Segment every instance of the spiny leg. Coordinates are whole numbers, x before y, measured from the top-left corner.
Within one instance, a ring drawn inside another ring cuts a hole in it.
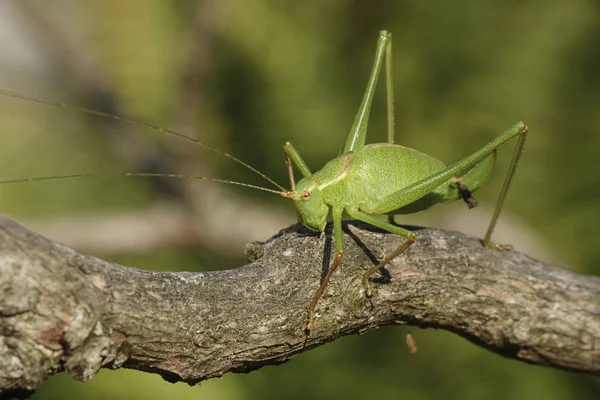
[[[501,191],[499,195],[493,215],[483,241],[483,245],[486,247],[493,248],[502,251],[507,247],[506,245],[498,244],[491,242],[491,237],[501,211],[505,199],[516,170],[528,132],[526,126],[521,132],[520,136],[514,151],[510,166],[508,171]]]
[[[414,235],[401,245],[392,253],[377,265],[368,269],[367,271],[363,273],[363,284],[366,289],[366,296],[370,298],[370,297],[374,296],[368,280],[371,275],[388,264],[390,261],[405,251],[415,242],[416,238],[414,233],[407,231]]]
[[[312,175],[307,165],[302,158],[298,152],[293,146],[290,142],[286,142],[283,146],[283,150],[287,169],[289,177],[290,183],[290,195],[296,188],[296,184],[293,169],[294,164],[300,171],[305,178]],[[297,220],[300,224],[302,220],[299,212],[296,210]]]
[[[387,122],[388,144],[395,144],[395,120],[394,97],[393,74],[393,66],[392,43],[391,38],[386,47],[386,87],[387,109]],[[389,223],[395,225],[394,214],[389,214],[387,217]]]
[[[314,326],[313,323],[315,310],[318,302],[325,290],[332,275],[340,264],[343,256],[344,248],[342,224],[342,210],[334,210],[332,212],[332,217],[334,225],[334,236],[336,251],[336,256],[333,264],[329,267],[328,271],[319,288],[315,294],[308,308],[308,321],[305,327],[305,332],[309,335]]]
[[[376,211],[377,214],[384,214],[399,210],[403,207],[419,199],[454,177],[480,162],[490,155],[495,148],[516,136],[524,134],[527,130],[527,126],[520,122],[507,129],[503,134],[502,134],[480,149],[468,156],[425,178],[399,190],[381,199]]]
[[[312,174],[310,170],[307,165],[298,152],[290,142],[286,142],[283,146],[283,149],[290,179],[293,187],[295,184],[293,176],[292,163],[298,168],[304,177],[310,177]]]
[[[368,280],[371,275],[389,263],[393,259],[408,249],[416,240],[416,236],[414,232],[398,226],[385,222],[379,220],[369,215],[358,210],[347,210],[348,214],[352,217],[387,231],[394,234],[400,235],[408,240],[402,244],[393,252],[377,265],[368,269],[368,270],[363,273],[363,284],[366,290],[366,297],[372,297],[373,293]]]
[[[387,109],[387,119],[388,141],[389,144],[395,144],[395,117],[394,102],[393,69],[392,42],[391,36],[386,48],[386,87]]]
[[[377,46],[376,54],[367,87],[355,118],[352,125],[342,153],[344,154],[349,152],[358,150],[364,146],[371,106],[374,95],[379,74],[386,51],[387,47],[391,41],[391,33],[384,31],[380,31]]]
[[[292,161],[284,146],[284,155],[290,183],[290,190],[293,191],[296,189],[296,185],[294,175]]]

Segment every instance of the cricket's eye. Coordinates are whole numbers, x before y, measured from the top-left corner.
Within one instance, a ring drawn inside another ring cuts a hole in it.
[[[303,201],[307,201],[309,200],[311,195],[310,192],[309,192],[305,190],[305,191],[302,192],[301,197]]]

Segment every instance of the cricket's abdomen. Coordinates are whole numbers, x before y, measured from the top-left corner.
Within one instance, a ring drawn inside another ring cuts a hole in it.
[[[383,199],[445,168],[442,162],[428,155],[413,149],[397,145],[385,144],[375,144],[366,146],[354,153],[342,157],[348,157],[345,168],[348,179],[347,185],[348,195],[352,198],[351,203],[358,206],[363,212],[379,214],[407,214],[423,210],[444,201],[444,197],[448,190],[448,183],[444,184],[434,191],[426,194],[416,201],[407,201],[405,205],[401,200],[400,206],[390,209],[382,208]]]

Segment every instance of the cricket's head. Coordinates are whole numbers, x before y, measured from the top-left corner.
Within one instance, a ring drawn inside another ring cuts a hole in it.
[[[325,203],[320,190],[312,177],[301,179],[294,190],[281,193],[284,197],[292,199],[299,214],[303,225],[312,230],[319,231],[324,231],[327,221],[327,217],[329,212],[329,208]]]

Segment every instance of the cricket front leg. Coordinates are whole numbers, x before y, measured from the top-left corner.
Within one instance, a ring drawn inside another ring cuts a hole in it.
[[[365,287],[367,297],[372,297],[373,292],[370,286],[369,279],[370,276],[388,264],[393,259],[408,249],[416,240],[416,236],[414,232],[398,226],[377,219],[368,214],[365,213],[358,210],[347,210],[348,214],[352,217],[392,233],[399,235],[407,239],[407,241],[402,244],[394,251],[378,264],[370,268],[363,273],[363,284]]]
[[[329,267],[328,271],[319,288],[315,294],[308,308],[308,321],[305,327],[305,332],[308,336],[314,327],[314,313],[318,302],[325,290],[332,275],[339,265],[342,259],[344,251],[343,233],[342,226],[342,210],[334,210],[332,212],[332,217],[334,225],[334,235],[336,254],[333,264]]]
[[[310,177],[312,174],[310,170],[307,165],[298,152],[290,142],[286,142],[283,146],[283,150],[285,158],[286,165],[288,172],[290,182],[291,190],[295,190],[295,181],[293,171],[293,165],[295,165],[300,171],[304,177]]]
[[[286,142],[283,146],[283,150],[290,183],[290,190],[287,194],[286,197],[293,199],[293,193],[296,188],[296,184],[294,176],[293,168],[294,164],[301,172],[304,177],[308,177],[312,175],[307,165],[302,158],[298,152],[290,142]],[[299,212],[296,210],[298,224],[300,224],[302,220]]]

